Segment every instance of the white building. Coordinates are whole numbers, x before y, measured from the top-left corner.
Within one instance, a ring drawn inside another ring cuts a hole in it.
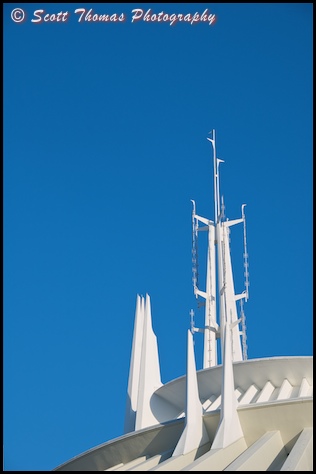
[[[241,208],[241,219],[225,220],[220,204],[219,171],[220,160],[216,156],[215,130],[213,130],[210,140],[213,151],[214,179],[214,222],[198,215],[193,200],[193,283],[195,296],[205,301],[205,324],[203,328],[194,328],[193,320],[188,334],[187,355],[187,374],[165,384],[161,382],[157,343],[152,327],[150,298],[137,296],[136,310],[127,399],[124,435],[94,448],[57,467],[55,471],[196,471],[309,471],[313,469],[312,457],[313,425],[312,416],[313,396],[312,357],[278,357],[247,360],[243,302],[248,300],[248,264],[244,204]],[[235,294],[229,242],[229,228],[236,224],[244,224],[245,291],[239,295]],[[207,273],[205,291],[198,287],[196,258],[199,231],[208,231]],[[204,332],[203,369],[196,372],[193,342],[194,332]],[[239,299],[242,305],[238,316],[236,303]]]

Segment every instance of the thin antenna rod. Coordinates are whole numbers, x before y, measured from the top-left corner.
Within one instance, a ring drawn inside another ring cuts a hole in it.
[[[244,208],[247,205],[243,203],[242,208],[243,229],[244,239],[244,255],[243,253],[244,259],[244,268],[245,284],[245,288],[246,294],[245,299],[246,303],[249,297],[249,272],[248,267],[249,269],[248,254],[247,249],[246,228],[246,221],[245,217]]]
[[[209,132],[211,134],[212,138],[207,137],[209,138],[206,139],[212,143],[213,151],[213,170],[214,192],[214,220],[215,226],[217,223],[219,214],[218,209],[219,211],[219,200],[218,195],[219,197],[218,182],[217,178],[218,174],[218,169],[216,155],[216,150],[215,133],[215,129],[213,129],[213,130]]]
[[[196,213],[196,209],[195,200],[190,200],[193,204],[192,215],[192,280],[193,284],[194,292],[196,295],[196,299],[198,296],[196,293],[196,289],[198,285],[198,245],[197,238],[198,226],[198,222],[196,218],[195,217]]]
[[[216,156],[216,149],[215,134],[215,130],[214,128],[212,134],[213,142],[212,140],[213,148],[213,164],[214,170],[213,174],[214,184],[214,200],[215,210],[214,221],[216,225],[218,221],[218,214],[219,216],[218,207],[219,203],[218,198],[218,192],[217,183],[218,185],[217,176],[217,172],[218,170]]]

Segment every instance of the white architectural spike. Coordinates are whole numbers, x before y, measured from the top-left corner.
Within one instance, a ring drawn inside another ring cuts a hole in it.
[[[215,225],[212,221],[196,214],[195,209],[195,202],[193,201],[193,228],[198,226],[194,223],[199,221],[205,224],[207,226],[198,228],[198,231],[208,230],[208,253],[207,264],[206,287],[206,291],[204,292],[197,287],[197,244],[195,235],[193,231],[193,246],[194,264],[193,268],[194,290],[195,297],[200,296],[205,299],[205,312],[204,329],[199,330],[204,333],[203,368],[208,368],[217,365],[217,348],[216,341],[218,329],[218,325],[216,319],[216,284],[215,239]]]
[[[136,415],[135,430],[141,429],[159,423],[153,413],[150,404],[153,393],[162,385],[161,381],[159,359],[158,352],[157,339],[152,328],[151,309],[150,298],[147,293],[145,303],[143,332],[141,356],[140,367],[139,383]]]
[[[231,326],[228,322],[224,324],[223,339],[223,355],[222,378],[221,397],[222,395],[220,420],[211,449],[221,449],[226,447],[241,438],[243,438],[243,433],[237,411],[237,401],[235,392],[232,359],[232,347]]]
[[[186,397],[186,417],[184,430],[173,453],[173,456],[182,455],[186,454],[196,449],[205,444],[209,441],[208,435],[203,420],[203,408],[199,396],[194,351],[193,336],[190,330],[188,330],[187,361]]]
[[[209,224],[208,243],[208,256],[207,265],[206,288],[205,322],[204,339],[203,364],[203,369],[217,365],[216,331],[218,326],[216,320],[216,276],[215,253],[215,228],[213,224]]]
[[[231,315],[231,324],[233,325],[232,332],[232,361],[239,361],[243,360],[242,352],[241,333],[239,328],[236,304],[236,299],[234,289],[233,275],[232,268],[230,252],[229,235],[229,229],[230,221],[223,222],[223,249],[225,265],[225,289],[226,309],[227,315]],[[240,219],[235,223],[242,222],[242,219]]]
[[[135,424],[139,386],[140,369],[142,346],[144,319],[144,303],[143,298],[137,295],[136,307],[133,338],[131,356],[128,384],[124,431],[125,433],[130,432],[135,430]]]

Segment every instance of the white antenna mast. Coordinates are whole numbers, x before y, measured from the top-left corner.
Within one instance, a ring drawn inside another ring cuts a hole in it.
[[[200,296],[205,299],[205,303],[203,301],[203,306],[205,305],[205,309],[204,328],[199,329],[195,328],[195,332],[204,332],[203,369],[217,365],[217,353],[216,340],[218,333],[218,325],[216,321],[216,274],[215,251],[215,226],[214,222],[196,214],[196,209],[195,202],[191,200],[193,204],[192,219],[192,269],[193,273],[192,282],[193,280],[194,293],[196,297]],[[207,263],[206,286],[206,291],[201,291],[198,287],[198,248],[197,244],[198,238],[198,231],[208,231],[208,250]],[[198,228],[199,221],[206,225]],[[198,303],[198,307],[202,305]],[[216,207],[215,212],[218,212]]]
[[[236,301],[243,298],[247,300],[249,283],[248,276],[248,258],[246,242],[244,204],[242,208],[242,218],[233,220],[228,220],[224,221],[224,199],[220,195],[220,187],[219,164],[224,161],[216,157],[215,129],[212,133],[212,138],[206,138],[212,143],[213,151],[214,185],[215,224],[215,240],[217,247],[217,270],[220,301],[219,300],[221,345],[223,351],[223,341],[224,325],[228,323],[231,325],[232,335],[232,357],[234,361],[242,360],[244,351],[242,351],[242,346],[240,336],[243,335],[243,347],[246,347],[245,324],[242,331],[239,328],[239,323],[242,323],[242,319],[238,319],[236,305]],[[230,227],[241,222],[244,222],[244,244],[245,248],[244,253],[245,279],[246,290],[240,295],[235,295],[230,250]]]
[[[215,130],[212,130],[207,140],[211,142],[213,150],[214,192],[214,222],[206,218],[197,215],[195,201],[191,200],[193,204],[192,217],[192,278],[195,297],[202,297],[206,302],[198,303],[198,307],[205,304],[205,319],[204,328],[196,329],[191,316],[191,331],[204,333],[203,369],[217,365],[217,346],[216,339],[221,338],[221,352],[223,357],[223,345],[225,328],[228,323],[227,330],[231,331],[232,361],[239,361],[247,358],[246,332],[245,317],[243,309],[243,302],[241,302],[241,316],[238,320],[236,302],[243,299],[247,301],[249,293],[248,255],[247,250],[245,217],[244,210],[245,204],[242,205],[242,217],[234,220],[224,220],[225,207],[223,198],[220,194],[219,165],[224,161],[216,157]],[[230,227],[241,222],[244,224],[244,259],[245,291],[237,296],[235,293],[230,251]],[[207,257],[206,290],[202,292],[198,287],[198,235],[199,231],[208,231],[208,250]],[[216,291],[217,283],[219,288],[218,292],[219,300],[219,322],[216,317],[217,307],[216,298]],[[199,227],[199,221],[206,225]],[[217,245],[217,252],[214,251]]]
[[[219,165],[223,160],[218,159],[216,155],[215,129],[213,129],[211,133],[213,138],[208,138],[206,139],[212,143],[213,151],[214,189],[215,222],[215,243],[217,244],[218,252],[217,251],[218,258],[218,277],[220,297],[220,317],[221,339],[221,343],[223,339],[222,334],[224,312],[225,311],[224,306],[225,302],[224,297],[224,289],[223,258],[222,239],[221,216],[220,203],[219,180]]]
[[[221,213],[220,208],[220,203],[219,180],[219,163],[224,161],[220,159],[216,158],[216,148],[215,133],[215,129],[208,133],[212,133],[212,138],[206,138],[212,143],[213,149],[213,164],[214,186],[214,192],[215,220],[215,224],[219,223]]]

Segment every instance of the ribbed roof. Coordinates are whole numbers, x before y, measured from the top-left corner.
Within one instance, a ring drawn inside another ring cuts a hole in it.
[[[179,413],[185,405],[185,377],[181,377],[170,382],[159,388],[153,396],[152,407],[158,413],[165,407],[165,413],[174,411],[175,417],[168,420],[162,420],[160,424],[129,433],[96,447],[60,466],[55,469],[59,471],[150,470],[218,470],[312,470],[313,407],[312,386],[312,357],[279,357],[275,358],[249,360],[234,364],[235,393],[238,400],[238,414],[244,435],[241,439],[222,449],[210,449],[218,426],[220,414],[220,392],[221,366],[200,370],[197,374],[200,397],[204,407],[203,421],[210,441],[186,454],[178,456],[171,456],[183,432],[185,417]],[[162,404],[159,408],[159,399]]]

